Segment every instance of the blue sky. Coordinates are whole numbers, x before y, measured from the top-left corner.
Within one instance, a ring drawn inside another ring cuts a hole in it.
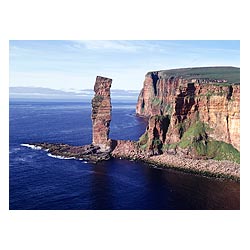
[[[189,40],[180,40],[176,41],[172,40],[158,40],[154,41],[150,40],[94,40],[76,41],[72,40],[68,41],[24,40],[10,41],[10,86],[16,86],[43,87],[66,90],[77,89],[92,89],[97,75],[105,76],[113,79],[112,89],[141,89],[145,75],[148,71],[175,68],[209,66],[240,66],[240,42],[229,40],[199,40],[195,41]]]

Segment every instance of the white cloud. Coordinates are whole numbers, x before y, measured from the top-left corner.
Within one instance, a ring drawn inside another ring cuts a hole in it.
[[[80,48],[79,44],[80,45],[83,45],[86,49],[95,50],[113,50],[129,52],[135,52],[141,47],[132,42],[133,41],[128,41],[110,40],[76,40],[78,41],[73,41],[75,44],[75,48]]]
[[[238,66],[239,62],[239,56],[237,50],[224,48],[204,48],[193,46],[188,42],[168,41],[118,40],[92,40],[45,42],[38,41],[17,43],[10,43],[10,86],[31,86],[52,87],[57,89],[66,88],[64,89],[74,88],[78,89],[85,88],[91,88],[92,90],[96,75],[106,76],[113,79],[113,87],[121,89],[141,89],[145,75],[148,71],[161,70],[183,67],[226,65]]]

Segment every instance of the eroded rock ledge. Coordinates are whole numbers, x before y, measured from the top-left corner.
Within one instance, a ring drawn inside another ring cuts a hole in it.
[[[109,160],[110,158],[110,152],[103,152],[101,148],[99,146],[91,145],[93,144],[81,146],[74,146],[66,144],[41,143],[33,143],[32,145],[39,149],[39,148],[44,150],[46,151],[53,156],[60,157],[68,159],[68,158],[72,158],[80,160],[89,161],[87,162],[97,163],[98,161]]]

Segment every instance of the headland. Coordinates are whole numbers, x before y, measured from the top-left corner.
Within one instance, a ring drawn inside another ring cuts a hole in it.
[[[210,176],[230,178],[238,181],[240,176],[240,99],[239,68],[229,67],[206,67],[202,68],[191,68],[150,72],[146,74],[142,89],[138,98],[136,109],[136,115],[148,118],[148,125],[144,134],[136,141],[117,140],[109,138],[112,106],[111,105],[110,90],[113,79],[97,76],[94,88],[95,94],[92,100],[92,145],[74,146],[65,144],[39,143],[29,143],[41,149],[46,150],[49,154],[66,158],[74,158],[95,163],[99,161],[108,160],[112,157],[143,161],[160,167],[172,168],[184,171]]]

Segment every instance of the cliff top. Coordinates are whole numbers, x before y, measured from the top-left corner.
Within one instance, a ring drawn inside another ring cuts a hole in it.
[[[226,83],[230,84],[235,83],[240,83],[240,68],[236,67],[230,67],[226,66],[222,67],[219,66],[215,67],[202,67],[184,68],[165,70],[155,71],[149,72],[145,75],[148,75],[154,73],[158,73],[159,78],[168,79],[172,77],[181,77],[185,79],[201,79],[210,80],[213,82],[222,83]]]

